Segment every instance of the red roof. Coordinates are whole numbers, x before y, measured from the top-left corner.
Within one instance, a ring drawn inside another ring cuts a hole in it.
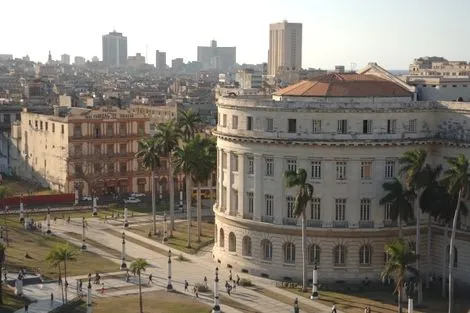
[[[384,79],[374,75],[350,73],[332,73],[312,78],[311,80],[304,80],[280,90],[274,95],[283,96],[314,97],[406,97],[413,94],[401,86],[389,80]]]

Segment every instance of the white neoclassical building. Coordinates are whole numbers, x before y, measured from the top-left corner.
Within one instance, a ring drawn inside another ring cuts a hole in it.
[[[283,176],[285,170],[303,168],[308,171],[308,180],[314,187],[314,199],[307,208],[307,259],[311,269],[315,263],[319,264],[321,280],[357,280],[378,278],[385,261],[384,245],[398,235],[397,223],[391,219],[389,207],[378,204],[384,193],[382,184],[398,175],[399,166],[397,159],[406,151],[420,148],[428,151],[430,165],[444,164],[443,156],[455,156],[458,152],[470,153],[470,103],[456,102],[416,102],[414,88],[405,84],[375,64],[370,64],[367,68],[356,74],[329,74],[310,81],[303,81],[279,91],[269,99],[257,97],[221,97],[218,102],[218,123],[216,131],[218,152],[217,187],[217,201],[214,207],[216,240],[213,248],[214,258],[224,265],[230,264],[234,269],[277,279],[286,277],[297,279],[301,277],[301,233],[300,222],[293,214],[295,188],[286,188]],[[432,229],[432,264],[427,263],[427,216],[422,216],[420,253],[423,257],[422,268],[430,266],[436,277],[442,276],[445,258],[444,248],[448,243],[442,226],[434,225]],[[470,281],[470,235],[467,231],[467,219],[463,217],[457,237],[456,277],[462,281]],[[404,236],[412,245],[415,239],[416,229],[414,221],[403,225]]]

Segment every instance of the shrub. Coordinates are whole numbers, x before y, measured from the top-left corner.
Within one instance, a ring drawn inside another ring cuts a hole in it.
[[[261,275],[260,276],[264,278],[269,278],[269,275],[265,273],[261,273]]]
[[[292,282],[292,278],[290,277],[283,277],[283,281],[290,282]]]
[[[184,254],[179,254],[177,258],[178,261],[187,262],[190,260],[183,255]]]
[[[196,283],[195,286],[195,287],[198,292],[209,292],[209,288],[204,285],[205,284],[200,283]]]
[[[239,284],[240,286],[249,287],[253,286],[252,282],[251,281],[251,280],[243,278],[241,278]]]
[[[116,203],[113,203],[109,204],[108,208],[111,210],[117,210],[118,208],[118,204]]]
[[[248,273],[250,272],[246,269],[242,268],[241,271],[243,273]]]
[[[227,264],[227,268],[228,268],[232,269],[232,265],[231,264]]]

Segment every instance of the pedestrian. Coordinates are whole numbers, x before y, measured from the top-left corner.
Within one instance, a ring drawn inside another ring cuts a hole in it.
[[[189,285],[187,280],[185,280],[184,287],[186,289],[184,289],[186,293],[188,291],[188,287]]]
[[[236,283],[234,280],[232,283],[232,288],[234,292],[236,289]]]
[[[53,305],[54,297],[53,293],[50,294],[51,306]]]
[[[204,280],[204,284],[206,288],[208,287],[207,282],[207,278],[205,275]]]
[[[107,215],[105,215],[104,219],[104,223],[107,223]]]
[[[331,311],[333,313],[337,313],[336,306],[336,304],[333,304]]]
[[[89,272],[88,275],[88,279],[90,282],[92,274]]]
[[[232,287],[229,283],[227,287],[227,292],[230,297],[231,295],[231,291]]]
[[[237,273],[237,278],[236,283],[239,287],[240,278],[238,274]]]
[[[24,311],[27,312],[28,312],[29,307],[30,306],[26,303],[24,307]]]
[[[7,281],[7,276],[8,272],[6,268],[4,268],[4,279],[6,283]]]
[[[79,283],[79,290],[81,294],[82,292],[82,288],[83,282],[80,278]]]
[[[149,280],[148,285],[150,286],[151,283],[153,283],[152,278],[152,274],[149,275]]]
[[[232,281],[232,271],[230,268],[229,273],[229,280]]]
[[[54,217],[54,224],[56,224],[57,219],[58,218]]]
[[[130,281],[130,277],[128,269],[126,272],[126,282],[129,282]]]
[[[61,286],[62,284],[62,279],[61,274],[59,274],[58,285]]]
[[[104,294],[105,289],[104,284],[105,283],[102,283],[101,292],[101,294]]]

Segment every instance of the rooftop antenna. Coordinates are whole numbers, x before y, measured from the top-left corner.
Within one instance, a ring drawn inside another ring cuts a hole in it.
[[[354,72],[355,69],[357,64],[355,62],[351,62],[350,65],[350,72]]]

